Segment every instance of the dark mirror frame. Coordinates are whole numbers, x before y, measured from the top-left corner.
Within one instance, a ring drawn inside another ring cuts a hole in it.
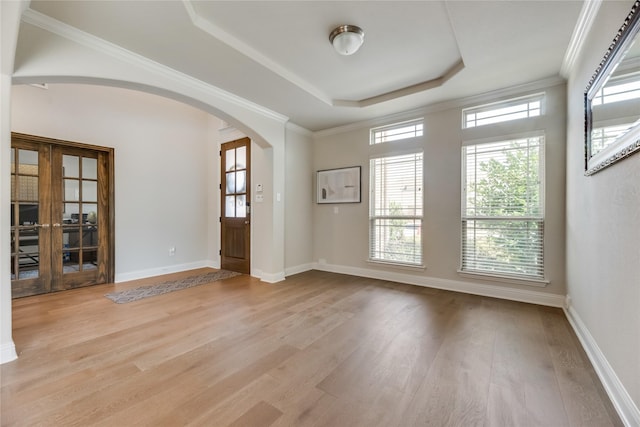
[[[584,95],[585,115],[585,175],[592,175],[635,153],[640,151],[640,124],[638,123],[612,143],[599,154],[597,159],[593,158],[591,137],[593,125],[592,101],[596,94],[606,83],[622,60],[633,43],[640,33],[640,0],[636,0],[633,5],[630,12],[614,38],[603,58],[589,82]]]

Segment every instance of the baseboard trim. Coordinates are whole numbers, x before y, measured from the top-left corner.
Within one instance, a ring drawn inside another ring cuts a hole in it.
[[[146,278],[185,271],[200,268],[210,267],[211,268],[220,268],[213,265],[216,263],[206,260],[196,262],[180,264],[143,270],[140,270],[132,272],[116,274],[115,279],[115,283],[117,283]]]
[[[0,364],[8,363],[17,359],[18,358],[16,350],[15,345],[12,341],[5,343],[0,344]]]
[[[640,411],[617,376],[615,372],[600,349],[595,340],[582,320],[576,310],[572,307],[570,298],[567,298],[567,307],[564,308],[565,314],[582,345],[596,372],[624,425],[629,427],[636,426],[640,426]]]
[[[313,268],[319,270],[363,277],[386,280],[420,286],[440,289],[522,302],[554,307],[563,307],[566,296],[523,289],[516,289],[484,283],[476,283],[400,273],[396,272],[361,268],[320,263],[313,263]]]
[[[313,269],[313,263],[306,263],[308,264],[304,264],[296,266],[285,268],[285,276],[290,276],[296,274],[302,273]]]
[[[262,272],[260,279],[261,281],[269,283],[276,283],[285,280],[285,272],[271,273],[266,273]]]

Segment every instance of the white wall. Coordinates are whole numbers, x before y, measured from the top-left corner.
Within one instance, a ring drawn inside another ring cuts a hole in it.
[[[596,365],[619,410],[627,420],[628,425],[640,425],[640,310],[640,155],[635,155],[590,177],[584,177],[584,131],[583,94],[588,82],[630,9],[633,1],[603,2],[584,49],[576,64],[568,83],[567,190],[567,288],[571,303],[568,312]]]
[[[258,254],[263,253],[269,253],[272,244],[273,232],[269,219],[264,213],[273,209],[273,203],[274,193],[273,182],[269,174],[269,169],[273,159],[273,150],[269,148],[262,149],[255,144],[251,144],[251,173],[252,177],[251,182],[252,190],[251,243],[251,275],[258,277],[262,277],[268,274],[268,260],[263,257],[258,259]],[[263,185],[263,202],[256,202],[256,194],[255,189],[258,184]],[[270,278],[269,281],[275,281]]]
[[[206,265],[219,267],[219,146],[230,138],[229,133],[219,132],[224,123],[218,118],[188,105],[158,96],[126,89],[86,85],[64,84],[50,84],[48,90],[26,85],[14,85],[12,131],[111,147],[115,147],[116,280],[121,281]],[[311,134],[295,127],[287,133],[285,192],[280,195],[281,202],[277,202],[271,173],[274,151],[252,142],[252,275],[269,278],[269,259],[263,254],[273,252],[273,228],[268,214],[276,203],[286,203],[286,267],[293,272],[311,268]],[[254,187],[259,183],[263,185],[264,202],[256,203]],[[176,256],[168,257],[168,247],[176,247]],[[232,140],[245,136],[240,132],[234,131]]]
[[[217,174],[219,159],[211,156],[215,143],[209,131],[210,115],[193,107],[165,98],[132,90],[83,85],[51,84],[48,90],[22,85],[13,86],[12,109],[12,131],[115,148],[115,204],[116,280],[119,281],[212,264],[209,238],[216,239],[217,220],[209,212],[218,202],[210,177]],[[176,247],[175,256],[169,257],[169,247]]]
[[[285,157],[285,252],[285,273],[289,275],[312,268],[312,232],[313,228],[312,217],[312,211],[314,199],[312,149],[311,134],[303,130],[288,126],[287,131]]]
[[[461,109],[468,104],[491,102],[526,94],[515,91],[458,102],[455,107],[437,106],[400,117],[378,120],[376,125],[388,124],[417,117],[425,117],[425,134],[423,138],[425,187],[424,194],[424,261],[426,269],[422,270],[385,266],[368,262],[368,230],[369,156],[382,147],[369,147],[369,131],[372,123],[317,134],[314,143],[314,170],[362,165],[362,204],[314,205],[314,245],[313,258],[321,269],[381,277],[417,284],[560,306],[565,291],[564,246],[564,174],[566,129],[565,125],[566,87],[561,83],[544,88],[536,88],[528,93],[546,92],[546,113],[544,117],[510,122],[499,125],[461,130]],[[538,130],[544,130],[546,138],[545,274],[550,283],[545,287],[537,287],[514,283],[491,281],[463,276],[457,273],[460,263],[461,142]]]
[[[252,142],[269,152],[263,174],[267,176],[275,199],[279,193],[283,201],[285,166],[284,148],[286,133],[286,117],[181,73],[82,32],[69,29],[56,21],[36,19],[27,11],[24,18],[34,24],[21,23],[13,81],[20,83],[84,83],[131,88],[181,101],[221,118],[251,138]],[[266,210],[264,204],[261,212],[268,227],[259,231],[269,230],[269,238],[265,241],[261,240],[256,253],[251,259],[261,266],[260,278],[265,281],[274,282],[284,279],[284,203],[271,199],[271,210]],[[32,43],[47,45],[47,51],[32,51]]]
[[[220,268],[220,224],[218,219],[221,215],[220,200],[220,185],[221,181],[220,164],[220,144],[225,141],[220,134],[220,130],[225,125],[223,121],[217,117],[210,115],[208,117],[208,132],[209,140],[207,144],[207,160],[218,167],[208,167],[206,180],[209,185],[207,192],[210,196],[207,203],[208,221],[209,227],[207,231],[207,259],[211,261],[214,268]]]

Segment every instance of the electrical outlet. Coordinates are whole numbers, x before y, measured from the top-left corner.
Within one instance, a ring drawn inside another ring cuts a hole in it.
[[[176,248],[174,247],[170,247],[169,250],[169,256],[174,256],[176,251]]]

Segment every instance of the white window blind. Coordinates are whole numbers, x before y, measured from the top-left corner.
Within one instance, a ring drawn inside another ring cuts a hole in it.
[[[423,175],[423,152],[410,154],[370,159],[370,187],[371,191],[370,204],[370,260],[401,264],[422,265],[422,245],[423,193],[422,189]]]
[[[423,119],[419,119],[406,122],[399,123],[371,129],[370,134],[370,145],[371,145],[395,141],[422,136],[423,134]]]
[[[463,146],[462,256],[461,271],[476,272],[501,276],[515,276],[538,279],[544,279],[544,184],[543,180],[544,150],[544,136],[536,136],[514,140]]]
[[[539,94],[526,97],[514,99],[492,104],[465,109],[463,111],[463,128],[469,128],[493,124],[524,118],[539,116],[542,114],[542,102],[544,98],[544,94]]]

